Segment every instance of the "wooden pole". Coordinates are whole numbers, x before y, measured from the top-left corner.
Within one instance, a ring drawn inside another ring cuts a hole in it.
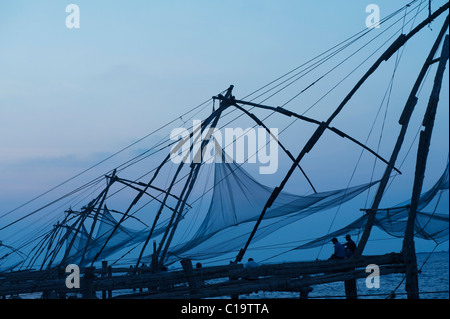
[[[95,294],[93,282],[95,277],[94,270],[95,272],[95,267],[86,267],[84,271],[84,276],[81,285],[83,299],[95,299]]]
[[[63,266],[59,265],[57,268],[58,272],[58,279],[63,280],[64,280],[66,275],[65,270]],[[60,300],[61,299],[66,299],[66,293],[64,292],[59,292],[58,296]]]
[[[178,201],[176,211],[178,208],[178,216],[175,211],[160,244],[164,243],[165,238],[172,224],[173,217],[177,217],[176,218],[164,248],[161,254],[159,263],[161,267],[165,260],[168,250],[173,238],[178,225],[182,217],[182,213],[195,183],[201,166],[201,161],[204,149],[209,142],[210,138],[214,132],[213,130],[217,127],[217,124],[223,111],[231,105],[231,104],[225,101],[222,101],[218,110],[216,111],[217,113],[213,119],[210,127],[207,132],[207,135],[205,139],[201,141],[200,150],[199,149],[200,154],[193,154],[193,156],[198,158],[191,165],[191,169],[188,177],[180,197],[183,198],[183,201]],[[228,99],[233,99],[232,94],[233,85],[228,88],[225,98]],[[200,133],[200,139],[202,133],[206,126],[201,128]],[[191,152],[193,149],[193,145],[191,145]],[[158,255],[161,251],[159,248]]]
[[[306,287],[304,287],[300,288],[300,299],[308,299],[309,295],[310,292],[314,289],[308,286]]]
[[[263,127],[267,132],[277,143],[291,160],[295,163],[295,159],[294,157],[284,146],[279,140],[261,120],[252,113],[241,107],[238,104],[234,103],[232,104],[256,122],[258,125]],[[307,175],[306,174],[306,173],[300,165],[297,165],[300,170],[308,182],[315,194],[317,192],[311,181]]]
[[[76,239],[78,234],[80,234],[85,221],[98,203],[103,197],[104,194],[108,191],[109,187],[106,187],[94,200],[93,199],[81,213],[80,211],[80,216],[74,224],[78,223],[77,230],[74,232],[73,237],[66,249],[64,256],[62,259],[61,264],[64,264],[70,256],[69,255],[69,254]],[[50,261],[47,267],[49,269],[50,269],[51,263]],[[56,253],[54,256],[56,257]],[[70,234],[69,231],[68,234]],[[62,246],[62,241],[61,244]]]
[[[259,104],[240,100],[233,100],[235,106],[244,112],[253,119],[259,125],[263,126],[262,122],[253,114],[242,108],[237,103],[241,104],[248,105],[259,108],[271,110],[280,114],[290,117],[292,116],[304,121],[318,125],[321,125],[321,122],[317,120],[303,116],[289,110],[284,109],[281,107],[276,107],[264,105]],[[373,150],[367,146],[338,129],[334,127],[329,127],[328,125],[327,129],[341,137],[346,138],[353,142],[362,147],[374,155],[379,159],[388,165],[388,161],[381,156]],[[291,159],[293,162],[295,159],[289,151],[283,149]],[[398,169],[394,167],[397,172],[401,174],[401,173]],[[267,128],[265,129],[271,134]]]
[[[219,116],[222,111],[222,108],[219,109],[210,114],[208,118],[203,122],[201,127],[193,130],[190,134],[188,139],[179,142],[177,146],[173,149],[172,149],[171,153],[177,152],[180,147],[194,136],[199,129],[201,137],[203,126],[207,126],[214,118]],[[136,264],[137,267],[143,255],[149,241],[152,235],[158,219],[161,214],[164,205],[161,205],[157,213],[155,218],[151,229],[142,248]],[[178,167],[176,172],[168,189],[164,198],[163,203],[165,204],[176,179],[184,164],[186,157],[185,157]],[[166,231],[161,241],[159,246],[157,255],[159,255],[165,240],[165,238],[167,235],[167,231]],[[171,154],[169,154],[164,162],[158,167],[157,171],[159,171],[165,162],[170,158]],[[228,92],[230,95],[233,88],[233,86],[229,86]],[[156,175],[152,179],[148,185],[152,183]],[[180,203],[181,199],[178,199],[177,205]],[[192,153],[192,144],[190,149]],[[171,215],[175,217],[175,213]],[[170,223],[172,223],[172,218]]]
[[[115,232],[127,217],[132,208],[139,200],[147,190],[148,188],[156,178],[158,176],[159,172],[163,166],[170,158],[170,154],[166,156],[166,157],[157,169],[149,182],[144,189],[140,191],[133,201],[129,206],[127,210],[122,216],[121,218],[115,226],[100,250],[96,255],[93,260],[92,265],[100,255],[112,237]],[[139,262],[138,260],[137,265],[137,267]]]
[[[112,278],[112,266],[108,266],[108,272],[107,274],[108,278]],[[108,289],[108,298],[112,298],[112,289]]]
[[[305,286],[300,288],[300,294],[299,298],[302,299],[308,299],[309,295],[309,293],[313,291],[313,288],[309,286]],[[305,275],[301,277],[304,280],[308,280],[312,277],[308,275]]]
[[[399,124],[401,124],[401,129],[389,161],[379,185],[373,202],[370,210],[367,211],[368,217],[364,230],[354,255],[360,256],[364,249],[370,235],[371,229],[375,220],[375,216],[388,182],[391,173],[396,161],[405,137],[411,116],[417,102],[417,98],[416,96],[419,90],[421,84],[431,64],[449,24],[448,15],[443,26],[422,68],[410,94],[399,120]]]
[[[411,202],[403,244],[403,253],[405,254],[406,268],[406,278],[405,287],[408,295],[408,299],[419,299],[418,275],[414,238],[414,229],[416,217],[420,196],[422,189],[431,138],[434,125],[435,118],[443,76],[449,56],[449,38],[447,34],[445,38],[436,74],[432,91],[424,118],[423,122],[424,130],[421,131],[417,155],[415,175]]]
[[[357,299],[357,290],[356,279],[349,279],[344,281],[345,291],[346,299]]]
[[[102,273],[101,277],[103,278],[107,276],[108,268],[108,262],[106,261],[102,261]],[[107,292],[108,291],[104,290],[102,292],[102,299],[106,299],[107,297]]]
[[[45,247],[45,243],[47,247],[47,252],[46,252],[41,265],[40,270],[43,270],[45,264],[47,260],[51,255],[54,251],[59,241],[57,243],[53,248],[53,243],[56,238],[58,231],[59,233],[61,228],[59,222],[57,222],[57,223],[54,227],[50,237],[46,236],[45,236],[44,240],[42,240],[40,245],[38,245],[38,249],[37,249],[35,254],[31,259],[28,265],[29,268],[29,266],[34,264],[33,261],[34,260],[38,258],[40,254],[44,251]],[[67,215],[63,222],[67,219]],[[60,241],[61,239],[61,235],[59,239]],[[49,239],[48,241],[47,243],[47,239]]]
[[[99,215],[103,205],[107,197],[108,192],[110,188],[115,181],[116,168],[114,170],[107,185],[107,186],[103,192],[103,195],[101,200],[97,207],[97,210],[94,216],[90,231],[87,238],[83,253],[82,255],[80,264],[83,264],[88,248],[89,245],[93,235],[94,231],[98,218]],[[106,206],[105,204],[105,208],[106,210]]]
[[[158,258],[156,242],[154,239],[153,244],[153,251],[151,263],[151,269],[152,273],[154,273],[158,272],[159,269],[158,264]]]
[[[191,260],[189,259],[183,259],[182,261],[181,259],[181,264],[185,273],[186,276],[186,280],[188,281],[189,288],[191,293],[193,294],[197,293],[198,288],[201,287],[202,283],[196,275],[195,275]]]

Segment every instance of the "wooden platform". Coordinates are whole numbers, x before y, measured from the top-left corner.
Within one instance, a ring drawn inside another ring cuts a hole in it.
[[[43,271],[31,271],[4,273],[0,273],[0,297],[7,298],[21,294],[41,293],[47,297],[65,298],[68,293],[80,293],[83,298],[97,298],[97,293],[102,292],[102,298],[167,299],[191,299],[219,297],[230,297],[237,298],[239,294],[247,294],[260,291],[279,291],[298,292],[300,298],[306,298],[315,285],[368,277],[366,267],[370,264],[375,264],[379,266],[381,276],[392,273],[400,273],[405,272],[405,265],[403,255],[395,253],[371,256],[362,256],[356,259],[313,261],[262,265],[255,268],[247,269],[241,264],[234,264],[197,269],[193,269],[189,259],[182,262],[183,270],[162,272],[152,274],[149,268],[137,269],[136,273],[130,272],[130,268],[111,268],[104,263],[102,269],[88,268],[81,269],[80,288],[67,289],[65,282],[67,274],[62,270],[55,269]]]

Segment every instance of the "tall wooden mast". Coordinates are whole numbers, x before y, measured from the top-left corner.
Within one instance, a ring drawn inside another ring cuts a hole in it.
[[[449,36],[446,35],[442,49],[432,91],[423,121],[424,129],[421,131],[417,155],[415,174],[411,202],[403,244],[402,252],[404,253],[407,267],[406,270],[406,289],[409,299],[419,299],[417,262],[416,259],[414,237],[414,230],[417,211],[425,173],[430,144],[441,87],[443,76],[449,56]]]
[[[203,151],[208,143],[213,131],[217,124],[223,111],[231,105],[227,101],[222,101],[219,108],[213,112],[207,120],[205,120],[200,130],[199,137],[201,137],[205,127],[211,123],[210,127],[204,140],[201,141],[199,152],[193,155],[195,158],[191,164],[188,178],[183,188],[180,201],[178,200],[175,210],[172,215],[170,222],[155,254],[160,257],[159,262],[159,267],[162,267],[165,261],[167,254],[169,248],[179,223],[181,219],[184,208],[193,188],[199,172],[202,162]],[[232,84],[227,90],[225,96],[225,100],[231,99],[233,98],[232,93],[234,87]],[[193,142],[190,148],[192,153],[196,141]]]
[[[381,180],[371,208],[367,210],[368,218],[362,235],[355,253],[356,255],[360,255],[364,249],[370,235],[377,211],[391,174],[405,137],[410,119],[418,99],[416,96],[419,90],[421,84],[424,79],[428,69],[433,62],[434,57],[445,33],[449,24],[448,15],[443,26],[427,58],[411,91],[408,99],[399,120],[399,124],[402,126],[389,161],[389,163],[385,170],[384,174]]]

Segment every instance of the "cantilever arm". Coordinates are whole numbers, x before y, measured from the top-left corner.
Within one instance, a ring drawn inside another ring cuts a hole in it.
[[[277,138],[275,138],[269,128],[257,117],[252,113],[249,112],[243,108],[236,104],[233,105],[250,117],[259,125],[266,129],[266,130],[276,141],[283,150],[293,162],[295,162],[295,158],[293,156],[282,144]],[[301,171],[304,176],[307,180],[314,192],[314,193],[318,193],[317,192],[315,188],[303,169],[302,168],[298,163],[297,166]]]
[[[162,201],[158,199],[157,198],[146,191],[142,192],[160,203],[165,207],[166,207],[174,212],[175,212],[175,209],[169,206]],[[140,188],[136,187],[122,179],[119,179],[118,182],[119,182],[133,189],[134,189],[139,192],[142,191]],[[180,199],[172,195],[174,197],[178,199],[178,200]],[[170,193],[167,194],[171,195]]]
[[[122,178],[116,177],[116,180],[128,186],[130,186],[130,184],[137,184],[137,185],[146,187],[147,186],[157,191],[159,191],[163,193],[168,193],[168,195],[178,200],[182,200],[179,197],[158,187],[152,185],[148,185],[147,183],[133,181]],[[150,196],[150,197],[154,197],[145,191],[144,193]],[[143,191],[137,187],[133,189],[135,189],[139,191]],[[193,207],[188,204],[186,204],[190,207]]]
[[[240,100],[233,100],[234,106],[238,107],[237,103],[247,105],[253,106],[259,108],[271,110],[273,111],[289,117],[293,116],[304,121],[318,125],[325,125],[325,123],[296,113],[285,109],[281,107],[276,107],[264,105],[259,104]],[[373,150],[357,140],[353,138],[347,134],[338,129],[334,127],[326,126],[326,128],[338,135],[342,137],[350,140],[360,146],[374,155],[379,159],[386,164],[389,162]],[[402,174],[400,170],[394,167],[393,169],[400,174]],[[220,99],[224,98],[220,96],[214,98]],[[243,110],[242,108],[239,109]]]

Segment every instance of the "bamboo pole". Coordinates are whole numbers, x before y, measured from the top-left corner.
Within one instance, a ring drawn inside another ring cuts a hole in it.
[[[260,126],[262,122],[258,119],[251,113],[237,105],[237,103],[270,110],[289,117],[294,117],[301,120],[318,125],[321,125],[322,122],[296,113],[292,111],[285,109],[281,107],[276,107],[264,105],[240,100],[235,100],[233,105],[240,109],[255,120]],[[328,126],[327,129],[343,138],[347,138],[354,143],[362,147],[371,153],[379,159],[388,165],[388,161],[381,156],[373,150],[365,145],[337,128]],[[398,169],[394,167],[397,172],[401,174],[401,173]],[[292,156],[289,152],[288,156],[290,157]],[[290,158],[294,161],[295,161],[295,158]]]
[[[99,215],[103,205],[107,197],[108,192],[112,185],[115,181],[116,170],[115,168],[105,189],[101,200],[97,207],[97,211],[95,213],[89,234],[88,235],[86,242],[81,259],[80,265],[81,264],[83,264],[90,242],[91,241],[98,218]],[[106,210],[106,206],[105,204],[105,208]]]
[[[82,290],[82,294],[84,299],[96,299],[95,295],[94,284],[95,275],[94,272],[95,267],[86,267],[84,271],[84,276],[80,285],[80,286]]]
[[[114,234],[118,228],[123,222],[127,217],[132,208],[139,200],[147,190],[150,184],[152,184],[154,180],[155,180],[164,164],[170,159],[170,154],[169,154],[158,167],[147,185],[134,199],[132,203],[129,206],[126,211],[122,216],[109,235],[107,239],[100,250],[96,255],[93,260],[91,265],[94,265],[93,264],[100,255]]]
[[[389,161],[389,163],[380,182],[373,202],[370,210],[367,211],[368,217],[363,233],[357,247],[355,254],[360,255],[364,249],[370,235],[371,229],[375,220],[375,216],[388,182],[391,173],[396,161],[405,137],[411,116],[417,102],[417,98],[416,96],[419,90],[421,84],[424,79],[428,69],[431,65],[439,45],[449,25],[448,15],[435,42],[421,70],[411,91],[408,99],[399,120],[399,124],[401,124],[401,129]]]
[[[179,222],[180,222],[185,205],[188,198],[189,197],[197,178],[201,165],[201,161],[194,161],[191,166],[191,170],[189,174],[189,177],[183,189],[183,195],[186,190],[186,195],[184,195],[183,201],[177,203],[178,209],[178,213],[175,220],[174,226],[171,231],[166,243],[165,247],[161,255],[160,260],[161,265],[164,263],[167,253],[169,247],[171,243],[173,238]],[[202,142],[200,146],[200,160],[203,153],[204,148],[206,147],[213,132],[212,130],[216,127],[222,113],[230,104],[222,102],[219,108],[216,116],[213,120],[207,134],[206,138]],[[229,98],[231,97],[232,89],[231,85],[227,92],[226,97]],[[200,134],[202,135],[203,127]]]
[[[261,120],[252,113],[241,107],[235,103],[233,103],[233,105],[244,113],[257,123],[258,125],[263,127],[267,132],[273,138],[286,154],[294,163],[295,159],[291,153],[284,146],[279,140]],[[314,193],[318,193],[317,192],[310,179],[306,174],[306,173],[300,165],[296,165],[300,170],[304,176],[314,192]]]
[[[216,111],[212,111],[214,112],[203,122],[201,127],[194,130],[190,133],[189,138],[181,141],[177,144],[171,152],[177,152],[180,147],[194,136],[200,128],[200,137],[201,135],[203,126],[209,125],[212,120],[219,116],[222,111],[220,108]],[[161,206],[157,213],[154,220],[152,227],[148,235],[140,252],[140,254],[137,260],[136,267],[138,265],[142,257],[150,239],[156,226],[157,221],[161,214],[163,206]],[[176,178],[181,170],[184,164],[186,157],[185,157],[178,167],[174,177],[169,187],[163,200],[164,205],[170,193],[171,189],[175,182]],[[158,256],[160,252],[167,233],[167,230],[164,235],[163,239],[160,243],[157,253]],[[230,86],[228,89],[227,95],[231,95],[231,92],[234,86]],[[157,171],[159,171],[166,160],[158,167]],[[156,175],[154,177],[148,185],[152,183]],[[170,158],[171,154],[169,154],[166,159]],[[177,204],[182,200],[179,198]],[[193,146],[191,144],[191,152]],[[171,215],[174,216],[175,213]],[[172,218],[171,221],[172,224]]]
[[[411,204],[404,236],[403,247],[402,251],[404,252],[407,266],[406,281],[406,290],[408,295],[408,299],[419,299],[419,291],[417,263],[415,251],[414,234],[414,229],[417,211],[424,178],[429,150],[430,143],[432,135],[439,96],[442,84],[443,76],[449,56],[449,38],[447,34],[445,38],[436,74],[432,91],[423,121],[424,130],[421,131],[417,155],[415,175],[411,200]]]

